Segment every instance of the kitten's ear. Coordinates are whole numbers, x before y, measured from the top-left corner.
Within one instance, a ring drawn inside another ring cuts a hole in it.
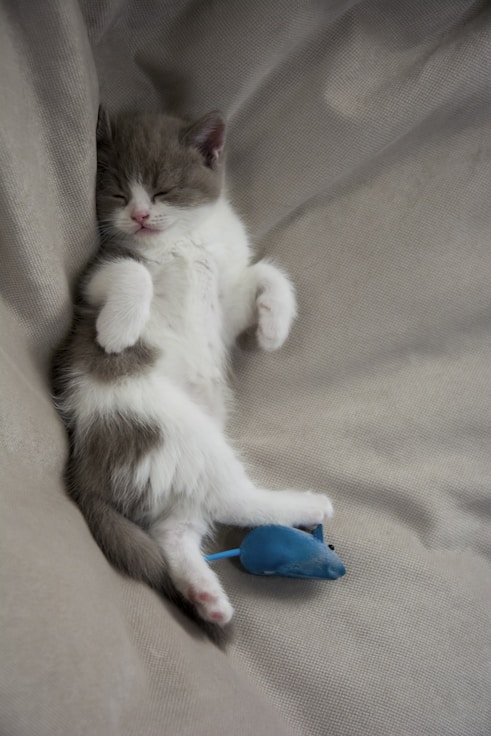
[[[112,132],[110,119],[108,114],[104,107],[101,104],[99,107],[96,134],[96,140],[98,145],[110,143],[112,136]]]
[[[220,160],[223,152],[225,136],[225,123],[222,115],[218,112],[214,111],[206,115],[195,123],[182,134],[181,141],[185,144],[197,148],[202,155],[207,166],[211,168]]]

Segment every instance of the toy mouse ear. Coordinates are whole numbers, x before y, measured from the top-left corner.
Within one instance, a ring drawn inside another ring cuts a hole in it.
[[[207,166],[213,168],[220,159],[223,152],[225,136],[225,123],[222,116],[219,112],[215,111],[206,115],[195,123],[183,133],[181,139],[184,144],[198,149],[202,155]]]

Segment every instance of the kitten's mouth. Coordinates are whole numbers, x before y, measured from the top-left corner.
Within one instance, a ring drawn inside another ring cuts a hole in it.
[[[146,225],[141,225],[135,232],[136,235],[149,235],[156,234],[161,232],[161,229],[159,228]]]

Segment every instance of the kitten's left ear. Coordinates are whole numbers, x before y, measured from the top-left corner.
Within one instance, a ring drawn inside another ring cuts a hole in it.
[[[219,112],[215,111],[206,115],[195,123],[182,134],[181,141],[185,144],[197,148],[202,155],[207,166],[211,168],[220,160],[223,152],[225,136],[225,123],[222,116]]]
[[[112,135],[111,124],[109,116],[105,108],[101,105],[99,106],[97,123],[96,136],[97,144],[99,145],[111,142]]]

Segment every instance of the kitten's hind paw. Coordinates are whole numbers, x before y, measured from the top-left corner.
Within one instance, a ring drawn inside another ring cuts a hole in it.
[[[232,618],[234,610],[227,598],[224,594],[204,589],[203,590],[192,587],[188,591],[188,599],[196,608],[201,618],[212,623],[222,626],[228,624]]]
[[[334,512],[332,503],[326,495],[310,491],[302,492],[303,501],[301,513],[301,518],[295,525],[308,526],[316,526],[319,524],[327,522],[333,516]]]

